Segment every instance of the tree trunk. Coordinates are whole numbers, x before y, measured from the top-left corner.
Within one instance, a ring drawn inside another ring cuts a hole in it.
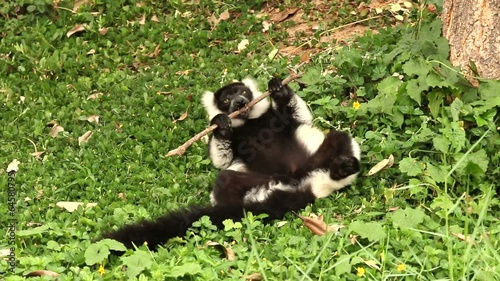
[[[443,0],[443,11],[442,15],[443,29],[443,35],[449,40],[450,46],[450,61],[455,66],[459,65],[467,74],[474,75],[470,67],[472,61],[477,68],[478,73],[482,78],[500,79],[500,0]]]

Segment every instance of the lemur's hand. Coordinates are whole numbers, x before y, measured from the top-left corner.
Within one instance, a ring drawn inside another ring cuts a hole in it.
[[[224,113],[221,113],[212,118],[210,125],[217,124],[218,127],[214,130],[214,136],[219,139],[223,139],[228,140],[232,138],[232,132],[233,134],[231,123],[231,121],[228,115]]]
[[[277,106],[283,106],[287,105],[291,98],[293,97],[294,93],[288,85],[282,85],[282,79],[275,77],[274,77],[269,81],[268,85],[268,89],[271,94],[272,99],[279,105]]]

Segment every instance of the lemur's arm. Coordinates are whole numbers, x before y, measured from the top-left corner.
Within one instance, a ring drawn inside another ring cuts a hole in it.
[[[282,79],[274,77],[269,81],[268,85],[268,89],[271,95],[273,102],[273,108],[281,115],[288,120],[292,119],[296,122],[302,124],[311,124],[313,118],[311,113],[306,103],[300,97],[295,94],[291,88],[287,85],[282,85]]]
[[[232,132],[231,121],[227,114],[223,113],[220,113],[211,120],[210,124],[217,124],[218,126],[214,131],[210,139],[209,144],[209,154],[214,166],[219,169],[227,169],[232,163],[234,159],[232,148]]]

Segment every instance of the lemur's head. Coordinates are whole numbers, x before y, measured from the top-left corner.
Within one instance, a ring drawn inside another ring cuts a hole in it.
[[[256,82],[253,79],[247,78],[240,82],[234,82],[223,87],[214,93],[209,91],[205,92],[203,98],[203,104],[209,116],[210,120],[216,115],[222,113],[229,114],[246,106],[251,100],[263,94],[258,89]],[[265,111],[269,109],[270,105],[269,101],[265,99],[255,105],[247,111],[232,119],[232,126],[237,127],[243,125],[247,119],[252,119],[260,117]]]

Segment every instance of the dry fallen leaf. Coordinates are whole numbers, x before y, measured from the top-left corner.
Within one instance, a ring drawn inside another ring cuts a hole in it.
[[[160,45],[158,44],[155,48],[155,50],[147,56],[149,56],[151,58],[155,58],[159,55],[160,51]]]
[[[88,203],[86,204],[82,202],[75,202],[65,201],[61,201],[56,203],[56,206],[63,209],[67,210],[69,212],[74,212],[79,206],[84,205],[85,205],[86,208],[90,208],[95,206],[98,204],[96,203]]]
[[[144,25],[145,23],[146,17],[144,13],[138,21],[139,24]]]
[[[451,232],[453,236],[454,236],[460,239],[461,240],[462,240],[469,244],[469,243],[473,243],[473,242],[470,235],[466,236],[464,234]]]
[[[219,18],[220,22],[222,20],[228,20],[230,18],[230,14],[227,8],[225,11],[220,14]]]
[[[85,25],[83,24],[79,24],[77,25],[67,32],[67,37],[69,37],[76,33],[77,33],[81,32],[85,30]]]
[[[26,277],[30,277],[43,276],[57,277],[59,274],[53,271],[45,270],[38,270],[31,272],[25,275]]]
[[[178,71],[174,73],[177,75],[187,75],[189,74],[191,70],[189,69],[188,70]]]
[[[234,261],[236,258],[234,251],[230,248],[228,248],[217,242],[213,241],[209,241],[201,248],[204,248],[208,246],[213,246],[217,248],[222,250],[224,253],[224,255],[228,261]]]
[[[264,20],[262,23],[263,26],[262,31],[262,32],[266,33],[264,32],[267,32],[272,25],[272,24],[267,21]]]
[[[98,92],[93,94],[92,94],[87,97],[87,100],[93,99],[97,99],[103,95],[103,93],[102,92]]]
[[[97,115],[89,115],[86,119],[87,121],[91,123],[93,122],[97,124],[99,124],[99,118],[101,118]]]
[[[104,36],[108,31],[109,29],[105,27],[101,28],[98,30],[100,35]]]
[[[188,114],[189,106],[184,113],[177,119],[172,122],[175,123],[179,121],[183,121],[186,117],[187,119]]]
[[[239,53],[243,50],[246,49],[247,45],[249,44],[249,40],[248,39],[244,39],[238,44],[237,48],[238,50],[234,53]]]
[[[7,173],[17,172],[19,169],[18,165],[21,163],[16,159],[13,159],[8,165],[7,169],[6,170]]]
[[[93,132],[89,130],[90,131],[88,131],[78,138],[78,142],[79,146],[83,143],[87,143],[91,137],[93,133]]]
[[[273,14],[270,18],[271,21],[275,23],[278,23],[283,21],[295,14],[298,10],[299,12],[299,8],[289,8],[279,13]]]
[[[91,3],[93,1],[91,0],[76,0],[74,3],[73,8],[73,12],[75,12],[76,13],[79,9],[80,7]]]
[[[369,170],[368,175],[370,176],[375,174],[382,170],[382,169],[391,167],[394,163],[394,157],[391,153],[388,158],[384,159],[379,162]]]
[[[229,11],[227,10],[224,11],[224,12],[220,14],[218,18],[213,13],[207,20],[211,26],[212,30],[216,28],[220,21],[229,19],[230,17]]]
[[[35,157],[37,159],[39,159],[44,152],[45,154],[45,151],[36,151],[30,154]]]
[[[322,236],[326,233],[330,231],[329,230],[326,224],[323,219],[323,215],[318,216],[314,218],[315,217],[307,217],[299,215],[297,216],[303,221],[303,225],[310,229],[313,234],[317,235]]]
[[[245,278],[246,281],[259,281],[263,279],[261,273],[252,273],[254,274],[247,275]]]
[[[378,270],[380,270],[380,267],[378,266],[378,262],[374,260],[363,260],[363,262],[367,265],[372,268],[374,268]]]
[[[355,245],[357,242],[357,238],[360,236],[358,235],[350,234],[349,237],[349,239],[352,245]]]
[[[52,127],[50,131],[49,134],[52,138],[58,137],[57,136],[59,132],[63,132],[64,130],[64,128],[63,127],[56,124],[53,126]]]
[[[400,208],[400,206],[393,206],[395,207],[391,207],[387,210],[391,212],[401,209]]]
[[[151,18],[151,21],[156,22],[160,22],[159,18],[155,15],[154,14]]]

